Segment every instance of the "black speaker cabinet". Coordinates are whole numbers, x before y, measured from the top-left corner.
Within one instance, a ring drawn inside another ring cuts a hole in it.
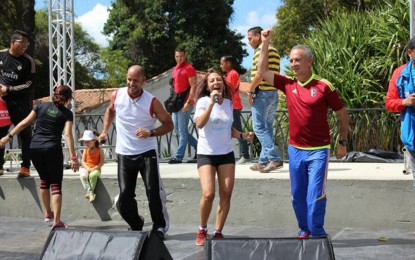
[[[103,259],[113,260],[117,259],[122,260],[132,259],[145,260],[172,260],[171,256],[162,240],[154,232],[137,232],[133,231],[117,232],[86,231],[66,229],[55,229],[50,233],[43,249],[40,259],[44,260],[85,259]]]
[[[249,260],[274,260],[278,259],[287,260],[334,260],[335,258],[332,244],[329,238],[312,238],[308,239],[286,238],[236,238],[214,239],[206,239],[205,249],[206,260],[221,260],[226,259]]]

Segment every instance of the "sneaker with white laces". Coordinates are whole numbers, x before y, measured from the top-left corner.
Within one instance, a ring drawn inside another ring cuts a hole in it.
[[[54,216],[54,214],[52,210],[50,213],[46,213],[45,216],[44,220],[45,222],[49,222],[53,220]]]
[[[206,239],[208,236],[208,231],[206,230],[200,230],[199,228],[198,234],[196,240],[196,245],[200,246],[204,246]]]
[[[297,238],[300,239],[306,239],[310,238],[311,234],[311,232],[307,231],[303,231],[301,230],[298,235]]]

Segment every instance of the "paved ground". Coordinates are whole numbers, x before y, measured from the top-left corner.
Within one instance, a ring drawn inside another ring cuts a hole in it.
[[[355,229],[343,228],[345,229],[327,229],[331,236],[336,259],[340,260],[359,259],[367,259],[390,260],[400,259],[404,260],[415,259],[415,240],[411,232],[400,230],[377,230]],[[38,259],[50,231],[50,224],[37,219],[10,218],[0,217],[0,259]],[[165,243],[173,259],[196,260],[204,260],[205,258],[203,247],[195,246],[195,230],[198,227],[187,225],[173,225],[166,238]],[[244,226],[236,227],[232,227],[226,226],[226,235],[229,237],[262,237],[266,238],[285,237],[291,237],[295,234],[296,230],[288,229],[269,229],[265,228]],[[110,221],[106,222],[86,220],[77,220],[68,222],[70,228],[83,230],[120,231],[126,230],[127,226],[123,222],[115,221]],[[150,223],[146,223],[144,230],[150,230]],[[388,238],[387,242],[378,241],[382,237]]]
[[[380,227],[376,229],[352,228],[333,228],[325,226],[331,237],[336,259],[377,259],[381,260],[400,259],[415,259],[415,239],[411,230],[387,229]],[[38,259],[50,231],[50,223],[45,223],[42,219],[24,218],[0,217],[0,259]],[[328,179],[394,180],[412,181],[412,176],[402,174],[402,164],[346,163],[331,163]],[[173,223],[166,238],[165,243],[173,259],[196,260],[205,260],[204,248],[195,245],[195,239],[197,226],[192,224],[177,224]],[[233,226],[227,225],[223,233],[228,237],[260,237],[265,238],[292,237],[296,235],[297,229],[269,228],[250,226]],[[71,228],[85,230],[123,231],[127,229],[127,225],[122,221],[114,221],[82,220],[78,219],[70,220],[65,219]],[[179,166],[174,166],[161,162],[160,167],[162,178],[198,178],[197,170],[195,163],[184,163]],[[288,179],[288,165],[284,165],[283,170],[274,173],[264,174],[249,171],[249,165],[237,165],[236,177],[252,179]],[[103,174],[109,177],[116,176],[116,163],[109,163],[104,166]],[[65,178],[79,178],[68,169],[65,173]],[[6,174],[0,178],[15,178],[15,172]],[[151,223],[146,223],[144,230],[149,230]],[[379,241],[383,237],[388,241]],[[36,172],[32,172],[32,176],[36,176]]]

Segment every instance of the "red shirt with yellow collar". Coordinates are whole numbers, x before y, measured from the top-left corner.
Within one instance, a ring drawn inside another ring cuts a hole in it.
[[[328,109],[330,108],[336,111],[342,109],[344,105],[338,93],[329,81],[323,79],[313,73],[309,80],[303,83],[299,82],[296,78],[292,78],[280,75],[274,74],[274,86],[281,90],[286,95],[289,118],[290,137],[289,144],[295,147],[300,148],[313,150],[314,149],[326,148],[330,146],[331,141],[329,124],[328,123]]]

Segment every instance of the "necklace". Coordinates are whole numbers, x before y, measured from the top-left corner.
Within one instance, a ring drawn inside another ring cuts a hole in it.
[[[131,98],[132,104],[136,104],[140,99],[141,98],[141,94],[138,98]]]
[[[138,96],[134,97],[131,97],[130,95],[130,99],[132,102],[132,104],[135,104],[139,101],[143,94],[143,91],[141,91],[141,92]]]

